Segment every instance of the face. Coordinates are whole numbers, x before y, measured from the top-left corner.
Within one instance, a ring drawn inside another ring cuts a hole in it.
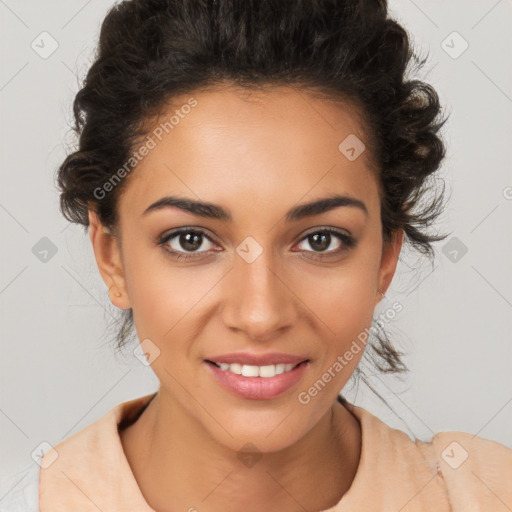
[[[206,430],[217,441],[236,450],[249,441],[263,452],[282,449],[301,439],[327,414],[365,351],[361,336],[371,325],[373,310],[393,278],[402,239],[399,235],[383,246],[379,191],[367,149],[356,159],[348,159],[337,146],[352,133],[364,142],[364,132],[355,108],[282,87],[248,95],[235,88],[202,91],[173,99],[173,106],[152,126],[146,144],[151,147],[130,175],[119,201],[121,247],[102,230],[95,215],[90,212],[90,232],[99,268],[108,287],[114,286],[120,297],[112,296],[118,308],[132,308],[137,335],[152,359],[152,367],[161,383],[160,391],[169,405]],[[300,207],[339,195],[339,199],[307,209]],[[177,109],[179,113],[165,131],[160,124],[170,119]],[[193,201],[209,204],[193,211]],[[180,204],[165,197],[187,201]]]

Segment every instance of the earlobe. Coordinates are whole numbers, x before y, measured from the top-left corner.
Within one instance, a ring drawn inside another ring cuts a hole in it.
[[[96,212],[90,208],[88,213],[89,219],[89,233],[97,264],[100,274],[108,289],[109,298],[114,305],[121,309],[128,309],[131,307],[126,289],[126,284],[121,256],[116,237],[108,228],[101,223]]]
[[[384,296],[392,280],[395,273],[404,237],[404,230],[398,230],[393,233],[390,241],[384,244],[379,272],[377,287],[377,297],[376,302],[379,302]]]

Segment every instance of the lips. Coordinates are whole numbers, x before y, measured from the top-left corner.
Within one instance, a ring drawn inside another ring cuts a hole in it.
[[[255,400],[266,400],[274,398],[296,387],[309,367],[309,360],[304,360],[295,365],[280,363],[273,365],[258,366],[250,365],[241,365],[238,363],[219,363],[223,366],[229,366],[229,369],[225,369],[210,361],[205,360],[203,363],[207,371],[220,386],[235,396]],[[288,366],[292,367],[278,374],[277,371],[278,367],[286,367]],[[264,370],[264,375],[260,373]]]

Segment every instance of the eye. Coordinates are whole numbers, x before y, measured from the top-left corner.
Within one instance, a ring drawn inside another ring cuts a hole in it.
[[[207,252],[211,249],[213,241],[204,231],[197,229],[187,228],[183,228],[171,232],[161,237],[158,243],[167,252],[174,258],[182,260],[187,260],[195,257]]]
[[[314,250],[305,252],[312,252],[315,254],[315,258],[322,259],[325,257],[335,256],[356,246],[356,241],[351,236],[347,234],[332,228],[323,228],[323,229],[311,232],[301,239],[301,243],[307,243]],[[334,245],[334,249],[328,250],[328,249]]]

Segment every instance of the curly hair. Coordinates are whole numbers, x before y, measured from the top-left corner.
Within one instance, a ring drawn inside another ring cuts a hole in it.
[[[360,107],[366,131],[370,134],[371,154],[378,170],[383,240],[389,241],[393,232],[403,229],[406,241],[423,255],[434,258],[432,243],[447,237],[426,232],[442,211],[444,190],[436,190],[432,182],[446,152],[439,132],[445,121],[442,117],[438,95],[431,85],[409,77],[412,66],[419,70],[423,65],[412,49],[406,30],[389,16],[386,0],[125,0],[111,7],[102,24],[96,56],[73,103],[78,149],[67,156],[57,172],[61,210],[66,220],[88,227],[88,207],[96,211],[102,224],[114,230],[118,222],[117,203],[127,179],[99,200],[95,193],[129,157],[137,140],[144,135],[145,124],[177,95],[228,83],[245,88],[269,85],[285,85],[323,93],[332,99],[349,100]],[[400,373],[408,370],[383,329],[378,327],[377,343],[366,351],[379,372]],[[124,345],[133,329],[133,311],[122,311],[123,321],[117,335],[117,349]]]

